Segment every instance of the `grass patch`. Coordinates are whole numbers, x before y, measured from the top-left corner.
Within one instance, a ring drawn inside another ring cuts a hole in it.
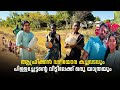
[[[47,30],[32,30],[30,31],[34,33],[34,34],[38,39],[37,45],[35,49],[36,55],[36,57],[40,59],[44,59],[44,55],[45,56],[47,52],[47,48],[45,47],[46,35],[51,31]],[[66,57],[65,56],[66,50],[64,47],[64,44],[66,43],[64,43],[66,35],[72,31],[71,29],[66,30],[68,29],[64,30],[57,30],[57,33],[61,35],[61,42],[62,54],[62,58]],[[0,28],[0,34],[2,34],[8,39],[12,39],[10,40],[15,41],[15,38],[13,33],[12,32],[12,28]],[[94,31],[96,30],[94,29],[84,29],[86,30],[80,29],[79,32],[84,35],[85,44],[87,42],[90,37],[91,36],[95,36]]]

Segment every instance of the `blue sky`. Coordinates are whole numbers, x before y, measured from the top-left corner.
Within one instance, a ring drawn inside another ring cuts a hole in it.
[[[114,11],[93,11],[92,14],[96,17],[97,16],[101,18],[101,20],[112,19],[114,19]],[[0,19],[1,17],[4,21],[8,15],[9,17],[9,11],[0,11]],[[55,14],[57,12],[53,11],[48,11],[50,15],[51,14]],[[27,11],[25,11],[16,11],[19,13],[23,13]],[[43,12],[42,10],[41,12]],[[28,10],[28,12],[29,12],[29,11]]]
[[[114,19],[114,11],[93,11],[92,13],[95,17],[98,16],[102,19],[100,20],[113,19]]]

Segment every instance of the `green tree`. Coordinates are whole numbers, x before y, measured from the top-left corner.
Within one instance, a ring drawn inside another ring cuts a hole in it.
[[[97,16],[96,18],[95,16],[95,21],[102,21],[99,19],[101,18]]]
[[[22,14],[19,14],[15,11],[11,11],[8,13],[10,13],[6,20],[1,20],[0,25],[3,26],[10,27],[14,27],[18,24],[20,26],[22,21],[24,20],[28,20],[31,24],[31,27],[35,29],[35,28],[39,28],[40,29],[42,25],[46,23],[48,28],[52,22],[53,24],[53,22],[57,24],[57,25],[61,27],[62,25],[62,27],[66,26],[64,27],[68,28],[68,26],[72,26],[73,22],[76,21],[88,20],[92,20],[94,19],[92,13],[91,15],[91,11],[56,11],[58,12],[54,15],[51,15],[47,12],[49,11],[44,11],[44,13],[43,14],[38,11],[36,12],[26,12]]]
[[[73,14],[73,18],[74,16],[73,21],[84,21],[85,17],[90,13],[92,12],[90,11],[74,11]]]
[[[108,19],[107,19],[103,21],[105,22],[105,23],[112,20]]]
[[[119,24],[120,24],[120,11],[114,11],[114,21]]]
[[[84,19],[84,20],[89,21],[94,21],[95,19],[95,18],[92,13],[90,13],[87,15],[86,16]]]

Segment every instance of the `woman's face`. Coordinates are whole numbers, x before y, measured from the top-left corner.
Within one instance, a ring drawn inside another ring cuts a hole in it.
[[[111,36],[108,41],[108,45],[111,50],[116,49],[116,40],[114,36]]]
[[[24,30],[26,31],[30,31],[30,24],[29,23],[25,23],[23,27]]]

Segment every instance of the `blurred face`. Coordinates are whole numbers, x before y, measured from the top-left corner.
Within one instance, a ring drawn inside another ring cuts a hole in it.
[[[111,36],[108,41],[108,46],[110,49],[111,50],[115,50],[116,48],[116,40],[114,36]]]
[[[52,32],[56,31],[56,27],[52,25],[51,27],[51,31],[54,31]]]
[[[30,31],[30,24],[29,23],[25,23],[23,27],[24,30],[26,31]]]
[[[106,27],[105,26],[101,26],[100,30],[99,31],[99,36],[102,41],[105,37],[106,37],[107,33],[108,32]]]
[[[80,25],[78,23],[74,23],[73,28],[74,32],[78,32],[79,28],[80,30]]]

